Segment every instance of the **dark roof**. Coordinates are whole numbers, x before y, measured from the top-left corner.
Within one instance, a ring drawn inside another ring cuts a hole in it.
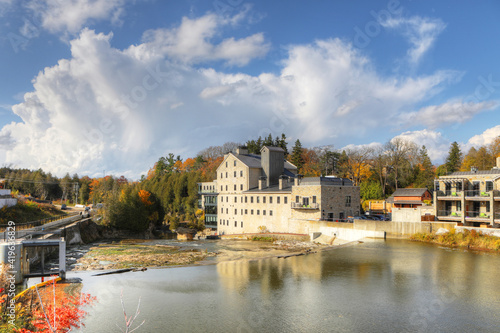
[[[392,197],[397,197],[416,196],[420,196],[424,195],[425,192],[428,191],[427,188],[401,188],[403,189],[398,189],[393,193]]]
[[[236,154],[230,153],[232,154],[243,163],[249,167],[252,168],[261,168],[261,157],[260,155],[252,154]],[[284,162],[285,174],[286,174],[290,176],[295,176],[291,173],[286,173],[287,170],[295,170],[296,172],[297,167],[285,160]]]
[[[261,190],[260,191],[258,187],[242,192],[245,193],[259,193],[278,192],[291,192],[292,188],[291,186],[293,183],[293,181],[291,181],[288,185],[286,184],[285,183],[282,190],[279,189],[279,185],[278,184],[274,185],[272,185],[269,187],[264,188]]]
[[[496,169],[486,170],[479,170],[474,172],[472,171],[467,171],[463,172],[459,171],[460,172],[454,172],[449,175],[450,176],[464,176],[483,175],[500,175],[500,169],[498,169],[494,168]]]
[[[347,186],[353,186],[353,182],[350,180],[346,178],[328,177],[305,177],[300,181],[300,185],[326,185]]]
[[[260,155],[248,154],[234,154],[234,156],[240,160],[240,161],[246,165],[251,168],[261,168],[261,159]]]
[[[418,204],[422,205],[423,203],[422,201],[410,200],[397,200],[393,202],[394,205],[409,204]]]

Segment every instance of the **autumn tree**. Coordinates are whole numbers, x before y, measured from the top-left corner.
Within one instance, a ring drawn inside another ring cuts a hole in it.
[[[372,157],[373,152],[373,148],[368,146],[363,146],[352,149],[348,149],[346,152],[348,157],[347,168],[347,174],[349,179],[353,182],[355,186],[359,186],[361,182],[365,179],[369,178],[371,174],[370,165],[370,161]]]
[[[489,148],[490,153],[494,159],[495,159],[500,156],[500,136],[499,136],[495,138],[489,146],[488,148]]]
[[[105,201],[103,219],[104,224],[120,229],[124,229],[137,232],[141,232],[147,230],[152,225],[156,226],[161,225],[164,217],[164,210],[155,195],[145,190],[140,190],[131,186],[124,186],[119,193],[114,193]]]
[[[467,153],[464,157],[461,164],[460,171],[470,171],[472,167],[476,167],[476,163],[477,151],[475,147],[471,147]]]
[[[416,145],[411,141],[400,138],[395,138],[385,144],[385,149],[387,153],[389,160],[389,164],[393,173],[394,177],[394,184],[396,191],[399,187],[400,183],[401,170],[407,167],[411,167],[411,163],[412,159],[416,161],[416,153],[415,153],[418,149]]]
[[[306,148],[302,149],[302,155],[303,165],[301,171],[302,174],[307,177],[317,177],[321,175],[321,165],[320,160],[318,156],[315,151],[316,150],[308,149],[304,149]]]
[[[388,155],[383,147],[379,147],[374,153],[374,156],[372,160],[372,169],[376,175],[380,185],[382,199],[386,197],[386,188],[388,176],[391,169],[390,164],[390,160]]]

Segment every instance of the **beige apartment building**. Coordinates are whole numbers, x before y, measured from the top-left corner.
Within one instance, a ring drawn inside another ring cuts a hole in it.
[[[435,182],[434,200],[436,208],[437,218],[442,221],[449,221],[461,223],[466,226],[473,226],[500,227],[500,156],[496,161],[497,166],[490,170],[478,170],[473,167],[471,171],[463,172],[456,172],[446,176],[441,176]]]
[[[333,177],[303,177],[297,174],[297,168],[285,160],[283,148],[264,146],[260,155],[249,154],[245,147],[241,147],[234,153],[227,154],[217,170],[217,179],[212,182],[200,183],[201,205],[205,210],[205,216],[208,220],[207,227],[212,227],[210,221],[216,220],[218,233],[225,234],[257,233],[262,231],[294,233],[307,233],[305,221],[316,220],[344,220],[349,216],[359,215],[360,207],[360,196],[359,187],[355,187],[350,180]]]

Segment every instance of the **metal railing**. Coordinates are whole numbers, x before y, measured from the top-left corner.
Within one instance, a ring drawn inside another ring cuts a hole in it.
[[[21,223],[15,223],[15,228],[16,232],[22,230],[30,229],[63,219],[75,216],[79,214],[79,212],[75,212],[75,213],[53,217],[43,219],[39,220]],[[7,224],[0,224],[0,233],[4,233],[4,239],[6,234],[7,229],[10,226]]]
[[[466,214],[466,218],[481,218],[488,219],[491,217],[491,213],[488,213],[476,211],[467,211]]]
[[[444,191],[437,191],[437,196],[439,197],[443,196],[448,197],[461,197],[463,192],[464,191],[458,190],[448,190]]]
[[[438,213],[437,217],[448,217],[459,218],[463,216],[463,212],[461,211],[442,210],[440,210],[436,213]]]
[[[465,196],[468,197],[479,197],[488,198],[493,195],[492,191],[471,190],[466,190],[468,191],[465,191]]]
[[[307,205],[306,205],[302,203],[292,202],[291,204],[291,208],[294,209],[319,209],[319,204],[317,203],[311,203]]]

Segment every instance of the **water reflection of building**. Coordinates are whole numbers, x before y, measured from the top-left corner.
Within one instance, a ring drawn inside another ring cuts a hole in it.
[[[267,294],[274,290],[282,288],[284,277],[288,276],[288,272],[297,280],[308,278],[319,282],[322,278],[322,268],[323,266],[321,254],[311,254],[311,255],[292,257],[285,259],[272,258],[253,261],[245,260],[222,262],[217,265],[217,271],[221,285],[230,290],[237,291],[245,289],[253,281],[259,281],[262,293]]]

